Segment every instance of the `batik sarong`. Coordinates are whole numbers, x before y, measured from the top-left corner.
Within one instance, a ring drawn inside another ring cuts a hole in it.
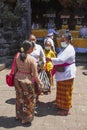
[[[21,83],[23,82],[16,80],[18,79],[15,79],[15,83],[16,97],[16,117],[20,119],[25,120],[27,123],[28,121],[31,122],[33,120],[34,116],[35,103],[34,100],[35,99],[34,88],[33,84]]]

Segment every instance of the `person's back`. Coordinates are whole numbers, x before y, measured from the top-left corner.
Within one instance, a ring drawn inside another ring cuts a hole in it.
[[[34,79],[40,86],[41,88],[43,85],[40,79],[39,78],[37,70],[37,66],[35,58],[33,58],[30,54],[33,50],[33,43],[27,40],[25,40],[22,45],[20,53],[18,53],[18,56],[16,58],[16,62],[14,74],[15,74],[14,79],[14,85],[16,92],[16,120],[21,120],[22,125],[23,124],[27,123],[31,123],[31,122],[34,118],[35,100],[34,102],[35,98],[35,92]],[[41,89],[42,91],[42,88]]]
[[[53,35],[58,35],[59,33],[56,28],[55,24],[53,24],[48,30],[48,34],[51,33],[55,34]]]
[[[17,66],[17,68],[18,70],[15,76],[16,79],[17,77],[17,79],[25,81],[26,80],[28,82],[32,82],[32,76],[31,75],[32,71],[31,70],[35,69],[33,67],[33,63],[37,62],[36,61],[33,57],[28,54],[25,61],[23,63],[20,59],[20,53],[19,56],[16,60]],[[23,72],[25,73],[22,73]]]
[[[80,29],[79,34],[80,32],[80,37],[84,38],[87,37],[87,27],[85,26],[84,26]]]

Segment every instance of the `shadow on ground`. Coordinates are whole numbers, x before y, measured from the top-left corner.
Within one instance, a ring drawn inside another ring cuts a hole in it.
[[[9,65],[9,66],[5,68],[8,70],[12,69],[11,68],[11,65]]]
[[[45,102],[47,103],[43,102],[40,102],[40,101],[36,104],[35,111],[35,116],[40,117],[50,115],[57,115],[57,109],[54,101],[50,102]],[[7,100],[6,99],[5,103],[13,105],[15,105],[16,101],[16,99],[15,98],[12,98]]]
[[[35,111],[36,111],[35,116],[40,117],[50,115],[57,115],[57,109],[54,101],[50,102],[46,102],[48,103],[40,102],[37,103]]]
[[[15,105],[16,101],[16,99],[14,98],[13,98],[6,100],[5,103],[13,105]]]
[[[38,102],[35,108],[35,116],[39,118],[44,116],[51,115],[57,116],[57,111],[58,111],[55,104],[55,101],[51,101],[53,102],[45,102],[47,103],[43,102]],[[17,127],[22,126],[21,122],[19,119],[18,121],[14,118],[16,117],[12,117],[2,116],[0,118],[0,127],[9,128],[13,128],[19,126]],[[6,99],[5,103],[15,105],[15,98],[12,98],[7,100]],[[25,124],[27,125],[23,125],[23,127],[28,127],[32,125],[29,124]]]
[[[22,125],[19,119],[18,121],[14,118],[16,117],[12,117],[2,116],[0,118],[0,127],[9,128],[13,128],[18,126],[19,128],[19,126],[28,127],[32,125],[30,124]]]

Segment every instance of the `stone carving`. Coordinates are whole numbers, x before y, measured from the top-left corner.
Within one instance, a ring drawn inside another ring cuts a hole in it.
[[[27,25],[27,24],[31,24],[31,22],[27,22],[27,21],[29,18],[29,14],[27,13],[30,13],[28,8],[30,0],[0,0],[0,57],[0,61],[2,61],[1,59],[6,59],[2,57],[12,56],[16,55],[14,54],[19,50],[20,44],[23,43],[21,42],[27,38],[25,37],[29,35],[29,31],[28,27],[32,26],[31,25]]]

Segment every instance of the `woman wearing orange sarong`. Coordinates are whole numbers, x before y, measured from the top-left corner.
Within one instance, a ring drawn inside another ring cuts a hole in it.
[[[57,58],[51,58],[52,62],[54,66],[52,71],[55,76],[57,90],[56,93],[56,105],[59,111],[58,110],[58,114],[63,116],[64,115],[68,115],[69,113],[69,111],[72,106],[72,97],[73,83],[75,76],[76,72],[75,59],[75,52],[74,48],[70,43],[70,41],[68,35],[62,35],[61,42],[62,49],[60,53],[57,56]]]

